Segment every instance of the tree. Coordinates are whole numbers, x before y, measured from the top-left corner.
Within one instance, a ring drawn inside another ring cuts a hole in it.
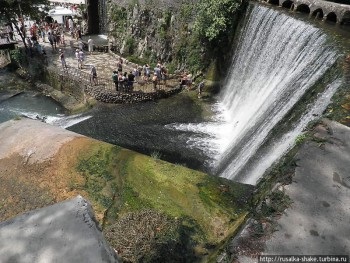
[[[241,0],[200,0],[197,7],[197,15],[195,25],[195,29],[199,34],[203,38],[209,41],[212,41],[220,37],[221,34],[226,32],[229,27],[230,29],[233,19],[231,18],[235,15],[241,4]]]
[[[42,9],[42,6],[48,6],[48,0],[0,0],[0,16],[5,18],[6,22],[11,23],[14,25],[24,44],[27,49],[27,46],[25,41],[25,37],[23,33],[20,29],[18,25],[19,21],[23,23],[23,16],[27,16],[33,19],[37,19],[45,14]]]

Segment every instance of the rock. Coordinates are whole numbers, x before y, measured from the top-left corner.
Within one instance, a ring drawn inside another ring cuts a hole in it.
[[[33,262],[61,262],[70,263],[83,262],[87,263],[110,262],[118,262],[117,256],[115,252],[106,242],[96,221],[90,204],[79,195],[76,198],[59,203],[23,214],[5,222],[0,223],[0,262],[32,263]]]

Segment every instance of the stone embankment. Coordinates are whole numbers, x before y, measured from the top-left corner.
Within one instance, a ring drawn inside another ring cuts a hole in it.
[[[96,100],[107,103],[137,103],[145,101],[152,101],[168,97],[181,91],[183,89],[179,86],[176,88],[165,90],[159,90],[152,92],[145,93],[141,91],[137,91],[128,93],[122,92],[110,92],[99,88],[94,86],[86,86],[85,93],[95,98]]]

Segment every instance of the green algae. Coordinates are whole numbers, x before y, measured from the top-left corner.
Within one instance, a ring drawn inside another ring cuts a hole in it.
[[[83,188],[94,202],[105,210],[102,226],[107,232],[113,225],[118,224],[122,218],[131,213],[135,215],[146,209],[163,214],[179,223],[178,231],[183,232],[177,236],[177,247],[181,243],[185,233],[192,233],[185,238],[192,246],[188,253],[194,253],[195,248],[201,247],[205,252],[200,252],[199,258],[220,247],[235,233],[248,214],[252,187],[221,178],[210,176],[204,173],[192,170],[185,167],[173,164],[112,145],[106,144],[92,144],[89,150],[83,152],[75,169],[85,177]]]

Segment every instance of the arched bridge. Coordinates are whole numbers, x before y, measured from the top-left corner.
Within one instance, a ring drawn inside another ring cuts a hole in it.
[[[309,15],[319,19],[332,21],[341,24],[350,24],[350,5],[344,4],[340,4],[326,1],[318,0],[263,0],[263,2],[267,2],[272,4],[291,9],[291,10],[298,11],[311,14]]]

